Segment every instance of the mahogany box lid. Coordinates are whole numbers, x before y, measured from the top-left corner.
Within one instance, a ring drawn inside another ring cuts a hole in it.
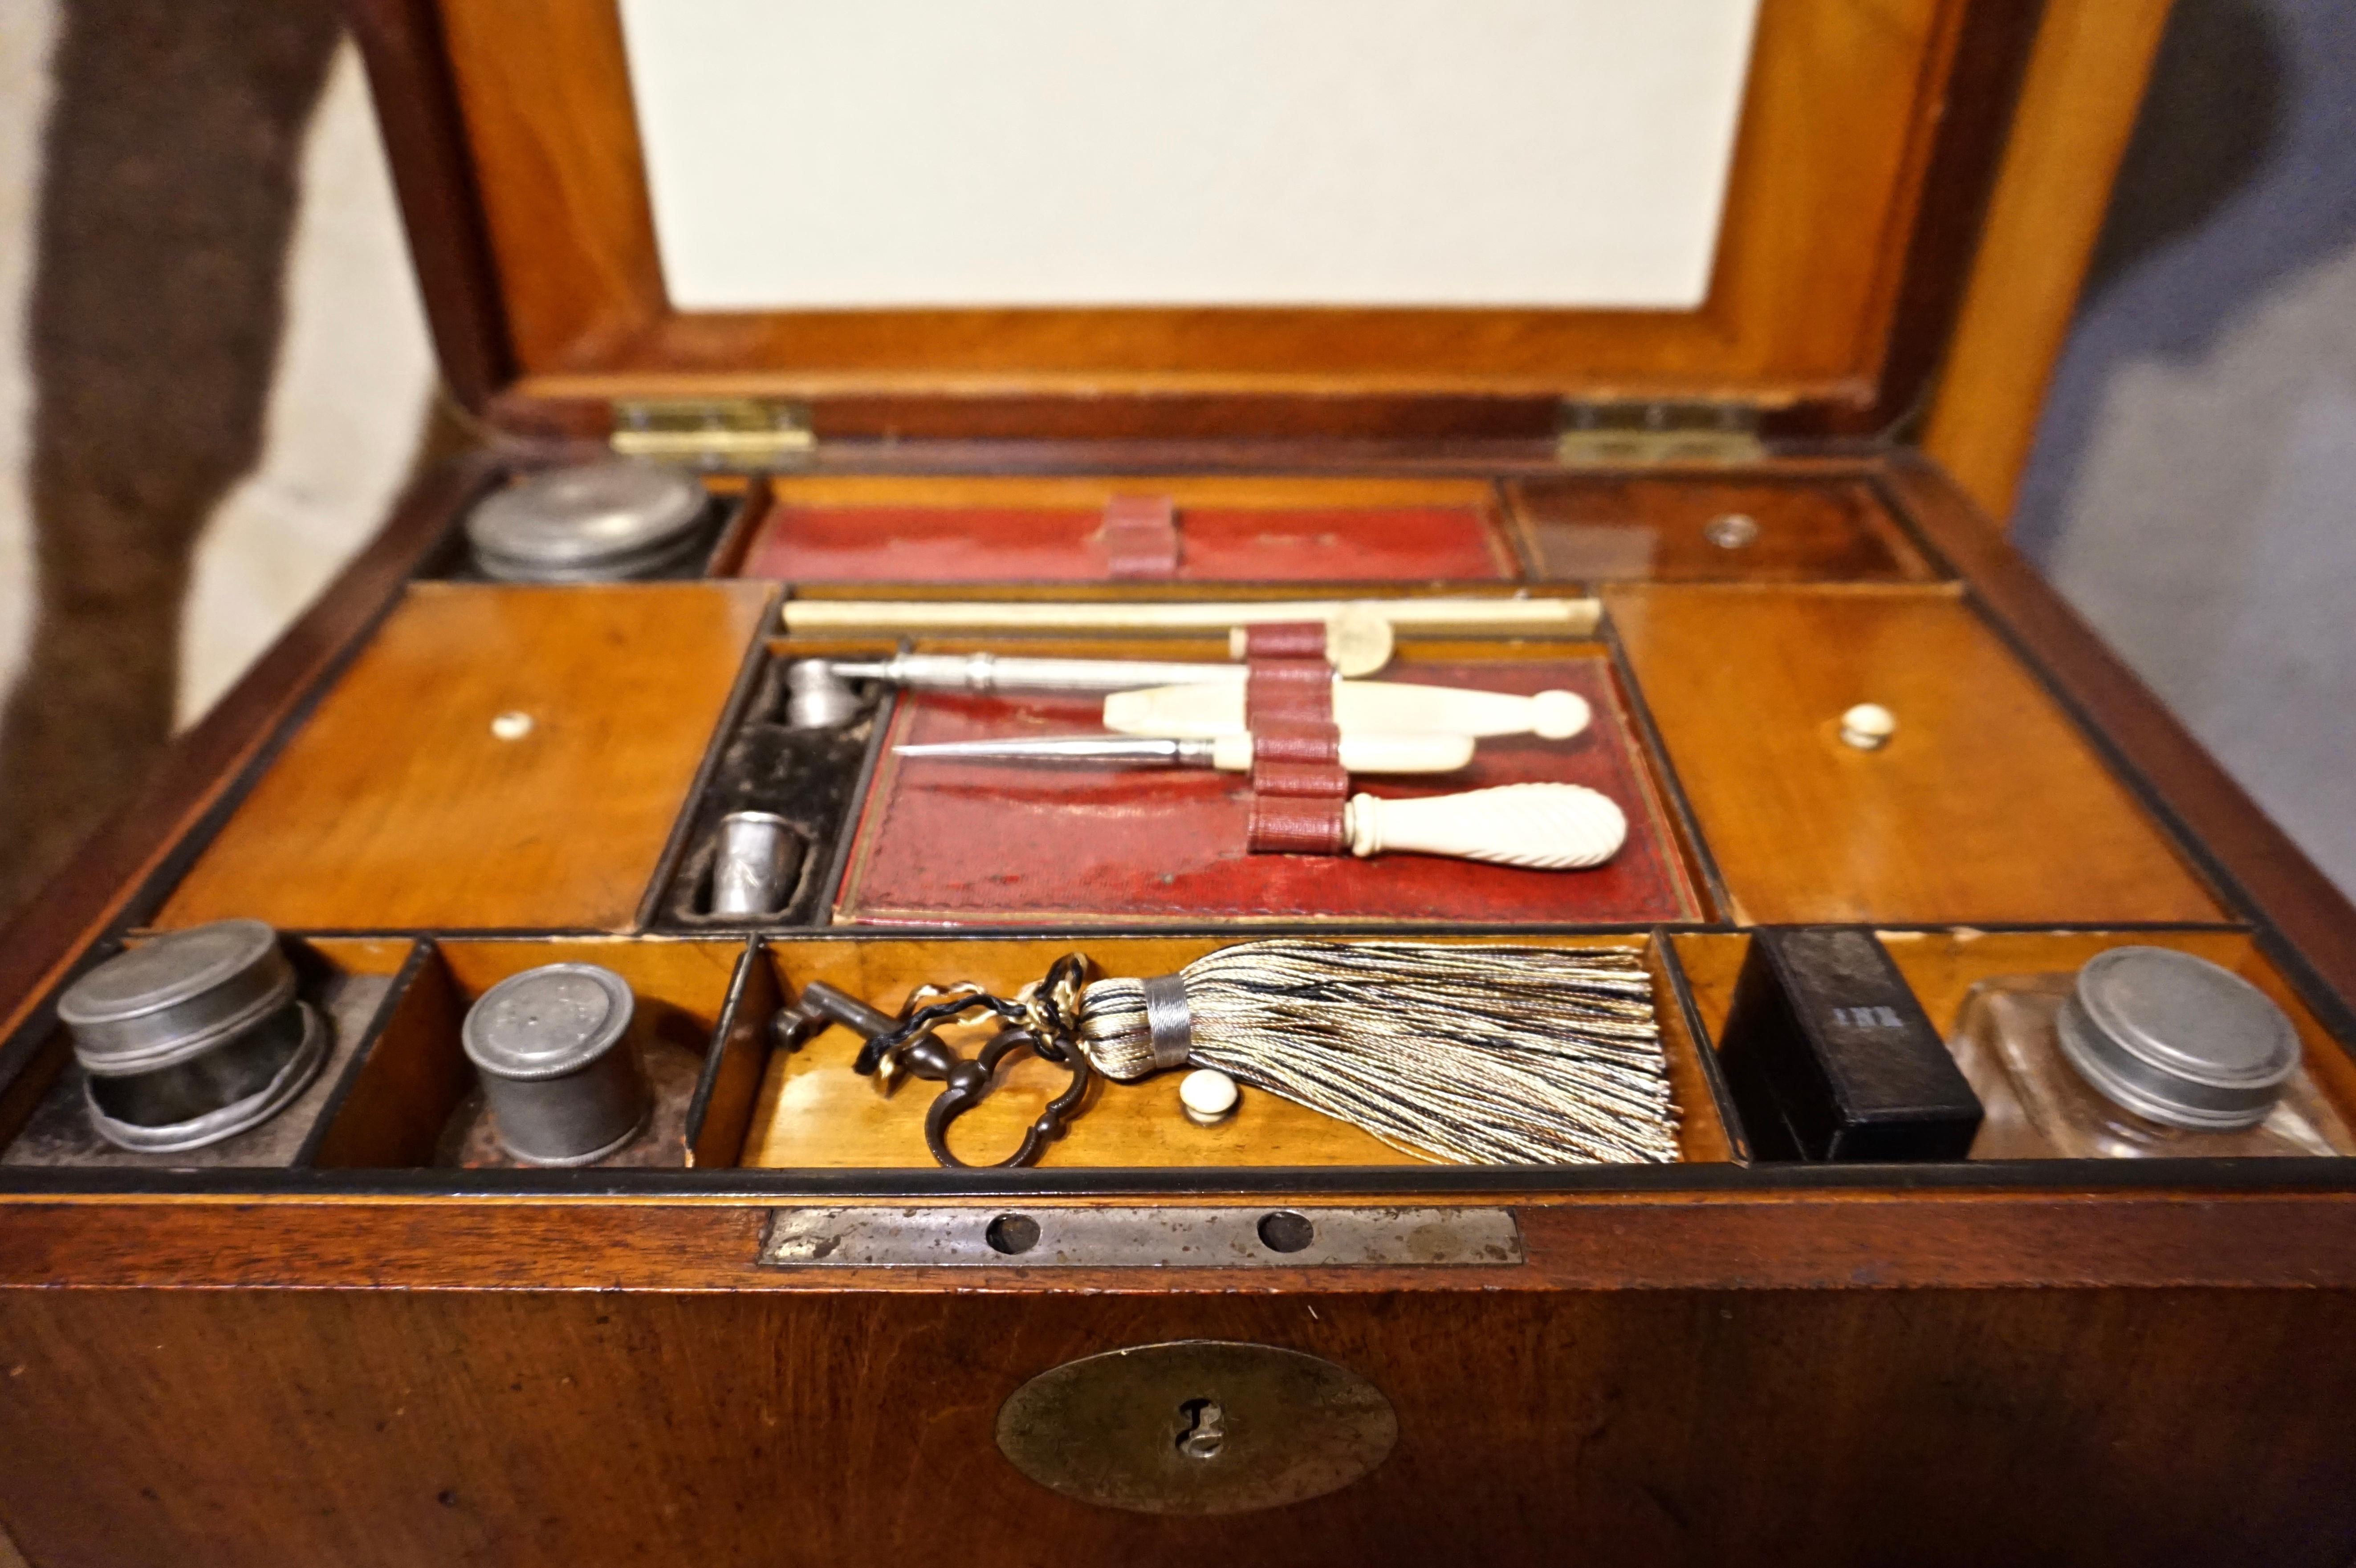
[[[1308,0],[1274,10],[1233,0],[1179,8],[1041,0],[984,9],[922,0],[845,7],[802,0],[358,0],[354,8],[442,360],[455,391],[503,423],[592,432],[628,399],[802,400],[846,434],[950,434],[1529,433],[1574,401],[1702,400],[1780,412],[1783,429],[1878,430],[1918,396],[1949,332],[2033,34],[2038,8],[1987,0],[1695,0],[1669,7],[1518,0]]]

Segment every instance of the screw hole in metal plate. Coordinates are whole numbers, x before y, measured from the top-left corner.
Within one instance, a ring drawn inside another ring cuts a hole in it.
[[[1008,1255],[1019,1255],[1032,1250],[1038,1243],[1041,1233],[1039,1223],[1029,1216],[1018,1213],[1004,1213],[992,1219],[985,1230],[985,1240],[995,1252]]]
[[[1271,1211],[1259,1220],[1257,1229],[1260,1241],[1271,1251],[1281,1253],[1293,1253],[1305,1250],[1315,1239],[1314,1224],[1301,1213],[1286,1211]]]

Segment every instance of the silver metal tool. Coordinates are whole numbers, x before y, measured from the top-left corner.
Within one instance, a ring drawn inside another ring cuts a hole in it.
[[[935,655],[902,653],[884,661],[869,663],[832,661],[831,667],[837,678],[882,680],[908,689],[964,691],[1109,692],[1159,685],[1246,681],[1249,666],[1233,662],[1010,657],[991,654]]]
[[[1237,732],[1213,737],[1083,736],[997,739],[899,746],[896,752],[904,756],[1079,765],[1213,768],[1231,772],[1248,772],[1254,763],[1252,736]],[[1339,741],[1338,763],[1344,771],[1355,773],[1418,773],[1451,772],[1468,764],[1475,748],[1472,737],[1442,734],[1376,735],[1344,734]]]
[[[1242,663],[1004,657],[991,654],[933,655],[901,653],[882,661],[840,661],[809,657],[796,662],[787,671],[787,722],[794,729],[830,728],[851,721],[863,709],[853,681],[874,681],[915,690],[989,693],[1014,691],[1098,693],[1171,684],[1230,683],[1241,687],[1248,668]]]

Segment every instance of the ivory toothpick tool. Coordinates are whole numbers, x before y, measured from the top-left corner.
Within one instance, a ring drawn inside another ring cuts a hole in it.
[[[895,748],[901,756],[1081,765],[1215,768],[1226,772],[1249,772],[1255,760],[1252,736],[1237,732],[1207,737],[1085,736],[994,739],[905,745]],[[1344,734],[1339,741],[1338,765],[1350,773],[1431,773],[1458,770],[1471,762],[1474,743],[1470,736],[1440,734]]]
[[[1573,692],[1556,689],[1527,696],[1468,688],[1337,679],[1333,684],[1333,718],[1345,736],[1353,732],[1392,734],[1438,733],[1477,737],[1533,733],[1547,739],[1565,739],[1581,732],[1591,720],[1589,703]],[[1103,723],[1117,732],[1187,736],[1219,735],[1246,728],[1246,690],[1240,682],[1178,684],[1112,693],[1104,700]]]

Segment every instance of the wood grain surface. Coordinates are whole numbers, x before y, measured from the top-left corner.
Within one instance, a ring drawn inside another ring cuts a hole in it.
[[[519,0],[492,7],[444,1],[441,17],[516,356],[535,399],[605,395],[566,378],[621,375],[652,386],[744,392],[998,394],[1103,392],[1692,392],[1867,399],[1889,335],[1903,254],[1942,118],[1941,97],[1965,5],[1959,0],[1770,0],[1762,9],[1708,302],[1691,312],[1361,309],[1127,309],[676,313],[665,299],[620,27],[612,0]]]
[[[1922,443],[1992,517],[2008,520],[2035,436],[2051,373],[2066,339],[2118,169],[2136,123],[2172,0],[2050,0],[2044,9],[1997,184],[1985,219],[1946,362],[1937,379]]]
[[[487,989],[517,973],[555,963],[591,963],[616,972],[631,988],[636,1010],[633,1036],[649,1049],[659,1044],[701,1061],[712,1049],[724,995],[744,944],[734,940],[561,938],[490,940],[444,939],[414,971],[381,1035],[373,1044],[322,1138],[316,1163],[333,1168],[397,1168],[432,1166],[446,1123],[479,1083],[465,1054],[460,1034],[466,1013]]]
[[[2094,719],[2109,745],[2148,783],[2155,797],[2200,847],[2200,853],[2242,903],[2272,922],[2301,964],[2346,1005],[2356,1002],[2356,906],[2268,816],[2177,718],[2059,595],[1947,476],[1919,454],[1893,453],[1888,481],[1924,538],[1965,575],[1989,617],[2043,669],[2059,697]]]
[[[1514,521],[1536,577],[1574,581],[1739,581],[1747,582],[1927,580],[1935,574],[1896,524],[1870,482],[1828,476],[1801,484],[1681,475],[1657,478],[1579,476],[1516,481],[1506,486]],[[1731,548],[1714,542],[1707,531],[1719,518],[1748,517],[1756,530],[1750,541]]]
[[[2072,973],[2099,953],[2125,945],[2152,945],[2190,953],[2224,966],[2257,987],[2286,1010],[2303,1041],[2305,1067],[2321,1091],[2347,1115],[2356,1119],[2356,1062],[2261,951],[2250,933],[2234,930],[2143,930],[2122,932],[2052,931],[1885,931],[1878,933],[1935,1029],[1952,1039],[1964,999],[1972,987],[1998,976]],[[1749,938],[1737,933],[1678,933],[1670,937],[1707,1030],[1715,1040],[1728,1015]]]
[[[1964,601],[1945,589],[1771,589],[1658,586],[1608,589],[1605,600],[1675,768],[1741,919],[1747,923],[2008,923],[2205,922],[2222,918],[2222,909],[2129,791]],[[1839,715],[1860,701],[1889,707],[1900,728],[1881,751],[1858,752],[1838,740]]]
[[[137,901],[223,802],[315,690],[374,628],[409,576],[445,533],[454,512],[490,481],[496,463],[487,455],[471,455],[430,470],[407,490],[383,529],[204,717],[175,741],[160,771],[123,812],[94,835],[52,882],[0,931],[0,1041],[13,1035],[72,963]]]
[[[1415,1165],[1419,1157],[1396,1150],[1351,1125],[1248,1087],[1233,1117],[1208,1128],[1186,1120],[1176,1099],[1179,1075],[1172,1072],[1126,1084],[1100,1080],[1064,1138],[1048,1146],[1039,1163],[1047,1167],[1280,1167]],[[937,1086],[910,1081],[887,1097],[850,1066],[862,1040],[838,1025],[790,1054],[772,1056],[741,1164],[791,1168],[929,1168],[922,1125]],[[972,980],[1003,996],[1037,978],[1061,953],[1078,947],[1107,975],[1141,976],[1170,973],[1232,942],[1215,938],[1128,938],[980,941],[907,938],[777,943],[768,948],[787,996],[819,979],[894,1014],[916,987]],[[959,1118],[949,1139],[953,1152],[978,1164],[995,1160],[1015,1147],[1028,1124],[1070,1080],[1063,1069],[1025,1055],[1001,1077],[989,1098]],[[1673,999],[1665,988],[1658,1000],[1687,1160],[1729,1159],[1728,1136]],[[1516,936],[1460,939],[1548,947],[1648,947],[1644,936]],[[991,1030],[944,1031],[944,1037],[968,1055]]]
[[[587,1568],[627,1563],[894,1564],[953,1557],[961,1563],[1560,1563],[1570,1541],[1580,1561],[1824,1565],[2170,1563],[2339,1565],[2356,1539],[2356,1470],[2340,1414],[2356,1399],[2356,1360],[2317,1352],[2356,1333],[2356,1297],[2316,1291],[1389,1294],[1368,1287],[1303,1299],[1258,1294],[618,1295],[603,1292],[0,1292],[0,1505],[30,1558],[47,1568],[119,1563],[402,1565],[471,1562]],[[1398,1445],[1371,1477],[1320,1500],[1235,1517],[1152,1517],[1087,1507],[1022,1479],[993,1444],[997,1409],[1026,1379],[1082,1354],[1196,1337],[1280,1345],[1332,1359],[1374,1382],[1398,1415]]]
[[[169,898],[155,923],[176,926],[245,915],[291,928],[623,928],[629,923],[769,602],[769,588],[746,582],[549,587],[418,583]],[[491,720],[512,712],[531,718],[530,733],[510,741],[492,733]]]

